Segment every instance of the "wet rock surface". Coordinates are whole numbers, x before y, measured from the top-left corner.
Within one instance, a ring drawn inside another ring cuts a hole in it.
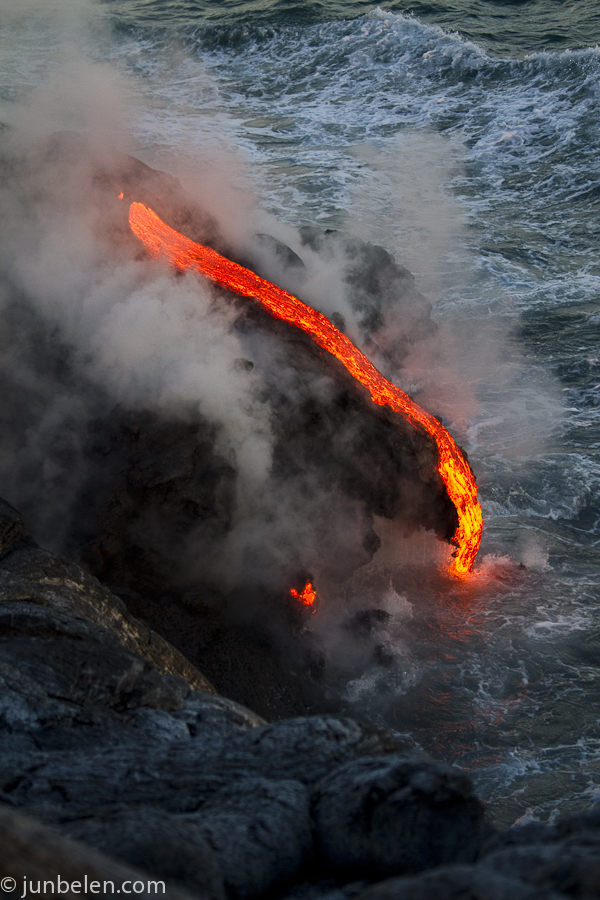
[[[116,881],[162,879],[172,897],[228,898],[275,897],[302,900],[479,898],[486,900],[526,900],[598,897],[600,822],[597,812],[549,826],[531,826],[495,833],[464,772],[427,758],[405,739],[332,715],[300,717],[268,723],[245,708],[216,694],[201,673],[159,636],[133,617],[119,600],[84,570],[35,546],[16,510],[2,503],[0,513],[5,552],[0,563],[0,869],[15,879],[104,878]]]

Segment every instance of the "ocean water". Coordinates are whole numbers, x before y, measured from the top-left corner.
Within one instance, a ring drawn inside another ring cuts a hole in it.
[[[382,244],[415,273],[419,287],[431,300],[442,340],[419,344],[396,377],[400,385],[442,417],[466,450],[478,480],[486,528],[475,575],[466,582],[420,584],[393,573],[374,601],[391,615],[384,637],[397,663],[353,675],[343,695],[349,709],[412,734],[432,753],[466,767],[499,822],[549,820],[600,801],[600,635],[598,626],[600,569],[600,152],[600,10],[595,0],[527,0],[370,3],[366,0],[297,2],[160,0],[106,0],[95,5],[31,3],[3,18],[0,96],[5,109],[22,102],[63,64],[67,45],[118,82],[121,129],[127,129],[133,152],[167,170],[185,165],[223,187],[223,202],[235,209],[242,196],[290,229],[306,224],[332,228]]]

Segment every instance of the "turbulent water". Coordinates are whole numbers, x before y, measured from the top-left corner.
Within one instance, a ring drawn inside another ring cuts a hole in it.
[[[106,0],[77,25],[77,53],[119,75],[131,95],[124,108],[136,153],[168,169],[180,159],[202,161],[202,172],[223,185],[223,201],[235,207],[238,187],[281,222],[331,227],[381,243],[414,272],[447,341],[416,353],[399,376],[400,385],[441,415],[467,450],[479,484],[486,526],[477,571],[468,583],[419,585],[391,577],[388,589],[372,601],[393,613],[385,636],[401,663],[353,677],[346,690],[347,704],[364,714],[378,695],[377,718],[413,734],[426,748],[471,770],[478,789],[501,822],[550,818],[600,800],[600,636],[597,625],[600,560],[599,439],[600,213],[600,13],[594,0],[527,0],[370,3],[366,0],[293,2],[158,0]],[[60,64],[66,34],[42,3],[7,19],[1,36],[3,107],[20,102]]]

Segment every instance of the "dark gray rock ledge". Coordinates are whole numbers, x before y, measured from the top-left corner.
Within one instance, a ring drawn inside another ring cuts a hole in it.
[[[15,877],[20,898],[24,877],[35,882],[44,879],[135,881],[164,879],[168,898],[250,898],[398,900],[590,898],[600,895],[600,814],[594,813],[553,826],[531,826],[499,835],[492,829],[466,775],[455,768],[431,760],[393,734],[369,730],[349,719],[321,715],[268,723],[245,708],[216,694],[203,675],[167,642],[128,613],[121,601],[83,570],[38,548],[28,537],[19,513],[0,501],[0,868],[2,876]]]

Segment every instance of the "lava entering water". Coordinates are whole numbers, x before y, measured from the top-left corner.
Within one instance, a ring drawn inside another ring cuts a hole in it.
[[[454,440],[440,422],[384,377],[360,350],[323,315],[284,290],[263,279],[249,269],[229,260],[212,249],[191,240],[164,223],[153,210],[137,201],[130,204],[129,221],[131,229],[153,257],[163,256],[179,270],[191,270],[240,295],[257,300],[273,316],[296,326],[308,334],[316,344],[334,356],[360,384],[366,387],[374,404],[388,407],[431,436],[435,441],[439,455],[438,470],[458,517],[458,526],[452,540],[457,548],[450,566],[451,574],[466,575],[471,571],[480,544],[482,532],[482,510],[477,498],[477,486],[470,466]]]

